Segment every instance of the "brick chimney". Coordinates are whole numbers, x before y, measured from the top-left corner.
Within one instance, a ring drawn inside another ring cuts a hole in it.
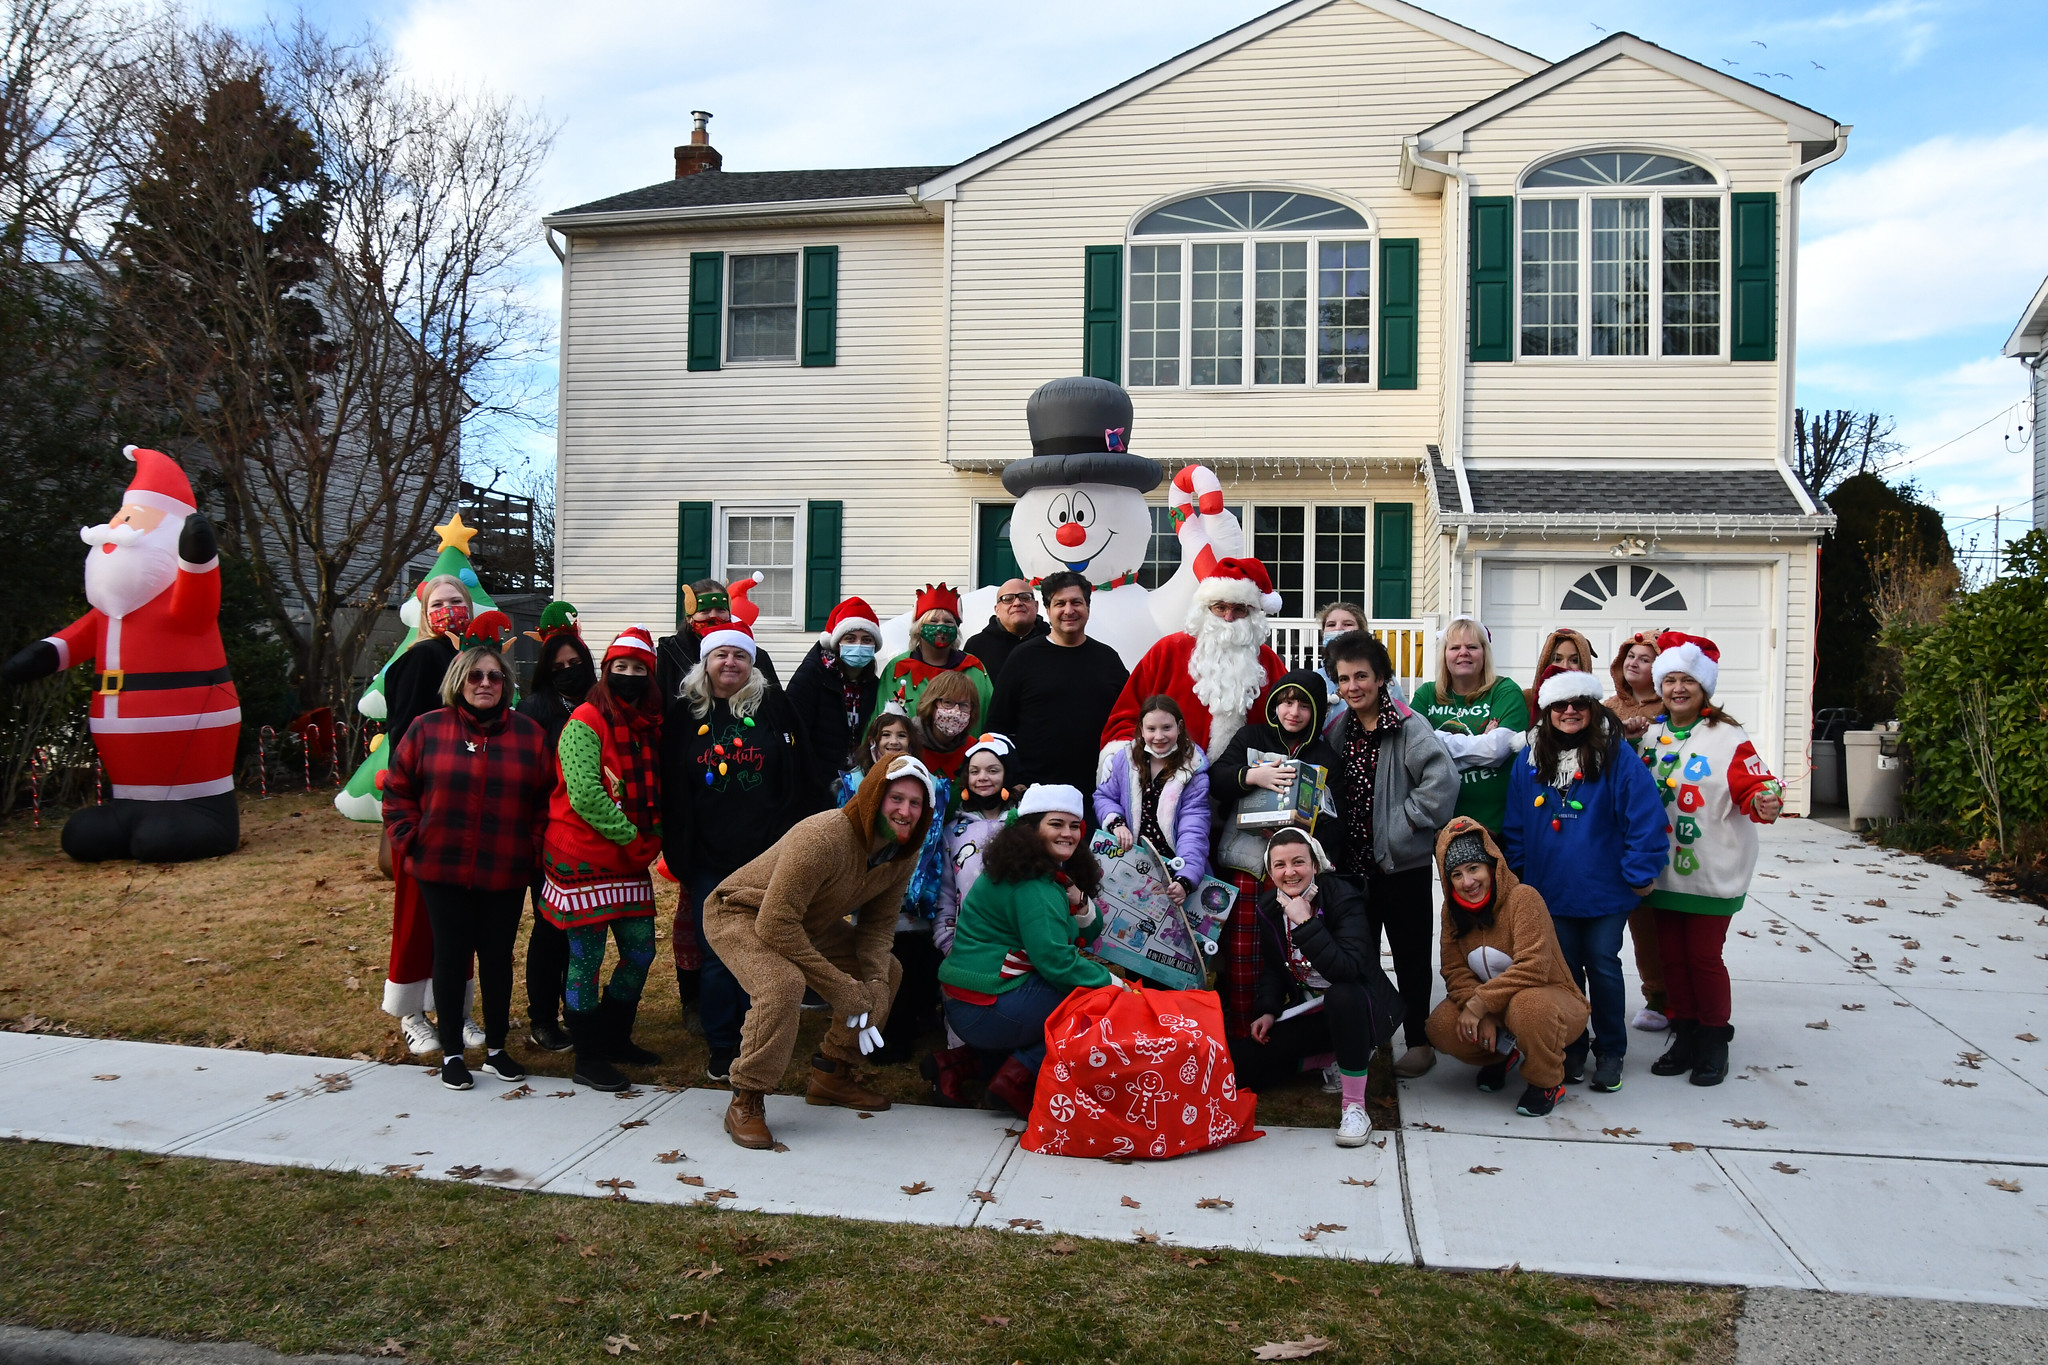
[[[722,166],[722,158],[719,152],[709,144],[708,122],[712,115],[705,111],[691,111],[694,124],[689,143],[675,148],[675,178],[683,178],[705,171],[719,171]]]

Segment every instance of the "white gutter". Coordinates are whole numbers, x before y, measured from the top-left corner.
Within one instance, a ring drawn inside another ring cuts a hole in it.
[[[1415,137],[1404,138],[1404,155],[1412,167],[1456,181],[1460,187],[1453,226],[1451,259],[1446,262],[1446,290],[1452,322],[1447,334],[1444,358],[1448,406],[1445,436],[1451,465],[1463,509],[1474,506],[1464,467],[1465,394],[1469,371],[1469,355],[1466,337],[1470,324],[1467,316],[1469,209],[1472,187],[1470,174],[1450,163],[1430,160],[1420,154]]]
[[[1795,409],[1796,286],[1799,205],[1801,181],[1813,172],[1843,157],[1854,125],[1837,125],[1833,149],[1818,158],[1792,167],[1784,177],[1781,201],[1786,205],[1781,233],[1780,259],[1785,262],[1784,304],[1779,311],[1778,351],[1780,371],[1778,402],[1779,445],[1777,459],[1787,484],[1802,507],[1810,513],[1818,511],[1812,496],[1792,471],[1793,427]]]
[[[622,210],[599,213],[566,213],[544,216],[543,227],[563,230],[647,226],[676,222],[713,221],[736,218],[781,217],[824,214],[839,215],[885,211],[922,212],[926,217],[936,216],[910,193],[897,193],[843,198],[792,200],[697,206]]]

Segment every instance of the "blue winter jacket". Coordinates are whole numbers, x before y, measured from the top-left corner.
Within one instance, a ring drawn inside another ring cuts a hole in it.
[[[1642,902],[1631,888],[1653,884],[1668,860],[1667,817],[1650,771],[1623,745],[1618,732],[1599,779],[1574,783],[1568,793],[1546,784],[1535,772],[1533,742],[1512,763],[1503,834],[1506,860],[1521,880],[1541,894],[1553,917],[1596,917],[1631,911]]]

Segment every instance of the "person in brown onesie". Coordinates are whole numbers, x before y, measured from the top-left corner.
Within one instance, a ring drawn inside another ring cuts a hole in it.
[[[920,760],[904,755],[873,765],[846,806],[804,818],[768,850],[723,880],[705,902],[704,936],[751,999],[730,1077],[733,1093],[724,1124],[738,1146],[767,1150],[775,1141],[765,1121],[764,1095],[778,1086],[794,1052],[806,985],[828,1001],[833,1021],[809,1070],[806,1102],[872,1111],[889,1109],[889,1099],[855,1084],[851,1067],[880,1037],[903,972],[891,949],[900,907],[934,813],[933,778]]]
[[[1507,1073],[1519,1060],[1526,1086],[1516,1108],[1531,1118],[1547,1114],[1564,1095],[1564,1047],[1583,1032],[1591,1009],[1566,968],[1543,897],[1514,876],[1486,828],[1468,817],[1456,817],[1437,836],[1436,855],[1445,893],[1440,969],[1449,993],[1427,1019],[1430,1044],[1460,1061],[1479,1066],[1478,1088],[1489,1093],[1504,1088]]]

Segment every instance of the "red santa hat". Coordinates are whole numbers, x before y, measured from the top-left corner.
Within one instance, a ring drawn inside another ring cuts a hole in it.
[[[873,634],[879,643],[881,630],[874,611],[864,599],[854,595],[840,602],[830,613],[825,629],[818,638],[819,644],[828,651],[837,646],[851,630],[864,630]]]
[[[958,591],[941,582],[935,585],[927,584],[916,596],[912,621],[921,620],[928,611],[943,610],[953,615],[957,621],[961,615],[961,604]]]
[[[1658,635],[1656,642],[1659,653],[1652,665],[1653,684],[1660,690],[1666,675],[1675,672],[1684,673],[1698,682],[1709,697],[1715,692],[1718,676],[1719,649],[1709,638],[1666,630]]]
[[[196,501],[189,481],[179,465],[170,456],[155,450],[129,445],[124,448],[123,454],[137,465],[136,473],[124,495],[124,503],[153,508],[181,516],[190,516],[197,512]]]
[[[1558,665],[1552,665],[1544,671],[1538,690],[1538,705],[1541,710],[1566,700],[1583,699],[1598,705],[1606,690],[1595,676],[1588,672],[1566,669]]]
[[[751,661],[757,656],[757,646],[751,630],[742,622],[734,620],[713,626],[702,635],[700,657],[706,656],[715,649],[722,647],[736,647],[742,649]]]
[[[606,649],[601,665],[607,665],[615,659],[637,659],[652,669],[657,659],[652,635],[645,626],[636,624],[623,629]]]
[[[1233,557],[1218,560],[1214,571],[1198,583],[1195,592],[1195,603],[1204,608],[1220,601],[1235,602],[1273,616],[1282,609],[1283,599],[1273,589],[1268,571],[1260,560],[1250,557]]]

